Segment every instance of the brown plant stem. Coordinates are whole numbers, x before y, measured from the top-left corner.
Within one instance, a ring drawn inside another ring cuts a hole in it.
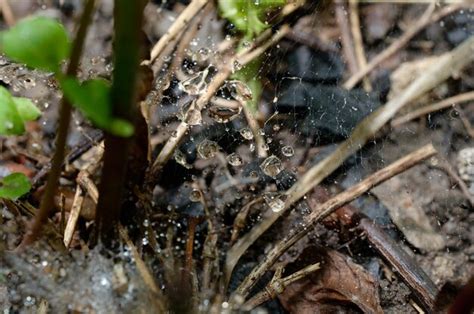
[[[42,227],[48,218],[54,206],[54,197],[59,184],[59,179],[65,154],[65,149],[68,133],[71,118],[72,106],[63,96],[59,113],[59,124],[57,130],[57,135],[55,143],[55,151],[52,160],[51,169],[49,173],[43,197],[40,204],[40,207],[33,221],[30,229],[26,234],[19,248],[24,247],[34,242],[40,236]],[[79,27],[74,41],[68,67],[66,71],[66,76],[75,76],[78,69],[88,28],[91,22],[95,4],[95,0],[88,0],[85,5],[84,10],[79,23]]]
[[[140,52],[142,34],[141,30],[143,18],[144,1],[115,0],[114,15],[114,31],[115,35],[114,48],[114,69],[111,93],[114,115],[133,123],[135,119],[136,104],[138,95],[137,90],[139,74]],[[96,215],[96,227],[98,239],[108,246],[112,245],[116,235],[122,203],[122,196],[126,177],[127,163],[132,142],[132,138],[125,138],[106,133],[105,138],[104,164],[99,189],[99,196]]]

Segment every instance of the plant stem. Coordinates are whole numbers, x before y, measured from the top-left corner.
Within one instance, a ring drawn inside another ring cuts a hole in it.
[[[144,1],[115,0],[114,17],[114,30],[115,34],[114,49],[114,68],[111,100],[114,105],[114,115],[133,123],[136,111],[138,70],[140,58],[141,30],[143,15]],[[125,183],[129,153],[132,139],[119,137],[106,133],[105,141],[104,165],[99,190],[99,197],[96,216],[98,239],[106,245],[110,246],[116,234],[122,201],[123,187]]]
[[[42,227],[48,218],[54,205],[54,197],[59,183],[59,179],[65,154],[65,149],[68,133],[71,117],[72,108],[70,103],[63,97],[61,102],[61,106],[59,112],[59,124],[57,130],[57,136],[55,142],[55,151],[52,160],[51,169],[49,173],[43,197],[40,204],[40,207],[32,223],[31,228],[26,234],[19,248],[24,247],[34,242],[40,236]],[[68,66],[66,72],[66,76],[75,76],[78,69],[88,28],[91,22],[95,4],[95,0],[88,0],[85,5],[80,21],[76,36],[72,46],[72,50]]]

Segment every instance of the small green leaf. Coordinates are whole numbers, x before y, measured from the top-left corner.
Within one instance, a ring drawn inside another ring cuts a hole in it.
[[[25,129],[23,120],[20,115],[18,111],[12,96],[11,95],[8,90],[1,86],[0,87],[0,135],[20,135],[24,133]]]
[[[105,128],[109,122],[111,114],[110,101],[109,99],[110,95],[110,86],[105,80],[99,79],[86,81],[81,84],[76,78],[67,78],[61,81],[61,87],[67,99],[89,119],[99,127],[101,128]]]
[[[67,78],[62,80],[61,81],[61,86],[65,96],[76,107],[89,119],[97,126],[117,136],[128,137],[132,135],[134,130],[133,125],[127,121],[113,117],[112,105],[110,102],[110,86],[107,81],[100,79],[88,80],[81,84],[77,79],[71,78]]]
[[[33,121],[39,118],[41,114],[41,112],[33,103],[30,99],[21,97],[13,97],[13,100],[16,106],[16,108],[19,114],[23,121]]]
[[[20,197],[29,192],[31,188],[31,184],[28,178],[24,174],[20,173],[14,173],[0,179],[0,198],[4,198],[14,200]]]
[[[8,57],[17,62],[23,63],[31,67],[53,72],[59,72],[61,62],[68,57],[70,49],[70,41],[66,30],[60,23],[53,19],[42,17],[31,17],[20,21],[14,26],[1,34],[1,46],[2,50]]]
[[[134,132],[134,128],[132,124],[124,119],[114,118],[111,122],[108,129],[112,134],[123,137],[130,137]]]

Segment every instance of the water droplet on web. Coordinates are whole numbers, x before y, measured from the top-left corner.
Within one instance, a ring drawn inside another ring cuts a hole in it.
[[[233,71],[234,73],[240,71],[242,69],[242,65],[238,60],[234,60],[233,65]]]
[[[215,157],[215,156],[218,151],[220,147],[219,146],[216,142],[205,139],[200,143],[198,144],[197,149],[198,154],[200,158],[207,159],[209,159]]]
[[[285,203],[282,195],[275,193],[268,193],[264,195],[264,199],[266,203],[271,209],[274,212],[279,212],[283,210],[285,206]]]
[[[227,156],[227,160],[230,165],[235,166],[241,166],[243,164],[243,160],[241,156],[235,153],[231,153],[231,154]]]
[[[227,107],[214,105],[208,109],[209,116],[215,121],[218,123],[226,123],[236,118],[241,112],[242,108],[241,106],[237,106],[236,108]]]
[[[184,153],[178,149],[176,149],[173,156],[176,162],[181,165],[187,169],[191,169],[193,167],[187,162],[186,157]]]
[[[225,86],[229,91],[232,97],[237,100],[240,101],[249,101],[253,99],[253,95],[251,89],[244,83],[240,81],[236,80],[232,80],[226,82]]]
[[[246,127],[244,128],[243,128],[239,131],[241,135],[243,138],[248,140],[252,140],[254,136],[253,135],[252,130],[251,132],[250,128]]]
[[[193,189],[190,194],[189,197],[189,199],[193,202],[198,202],[200,201],[202,196],[201,192],[197,189]]]
[[[292,157],[294,154],[294,149],[290,146],[283,146],[281,150],[283,155],[287,157]]]
[[[197,53],[196,52],[193,59],[198,62],[204,62],[208,60],[211,54],[211,50],[209,48],[205,47],[204,48],[200,48]]]
[[[202,116],[201,111],[198,110],[193,107],[195,101],[191,101],[193,102],[187,102],[181,106],[180,110],[177,114],[177,118],[183,122],[184,122],[192,126],[197,125],[201,125],[202,123]]]
[[[207,86],[206,79],[209,73],[209,71],[206,67],[206,69],[202,71],[197,73],[189,78],[179,83],[179,88],[190,95],[199,95],[203,93],[204,93],[207,88]]]
[[[283,167],[280,159],[274,155],[271,155],[263,161],[260,167],[265,174],[271,177],[275,177],[282,171]]]

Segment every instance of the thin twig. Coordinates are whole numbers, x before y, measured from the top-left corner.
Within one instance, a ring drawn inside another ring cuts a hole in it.
[[[435,103],[410,112],[400,117],[393,119],[391,123],[391,127],[396,127],[415,119],[431,113],[451,107],[457,104],[460,104],[466,102],[474,101],[474,91],[468,92],[456,95]]]
[[[440,157],[440,163],[439,168],[448,174],[456,183],[459,187],[461,191],[474,209],[474,198],[471,194],[467,185],[466,184],[459,176],[448,161],[444,158]]]
[[[357,69],[359,70],[367,66],[367,60],[365,55],[362,36],[359,16],[358,3],[359,0],[349,0],[349,7],[350,19],[351,31],[354,43],[354,49],[357,62]],[[365,92],[370,92],[372,89],[369,78],[365,77],[363,80],[363,84]]]
[[[335,0],[335,7],[336,19],[339,26],[340,35],[343,52],[346,61],[348,65],[350,75],[352,75],[357,72],[358,68],[358,64],[355,51],[350,29],[348,17],[348,12],[344,0]]]
[[[349,138],[345,141],[330,155],[307,171],[286,193],[287,197],[284,209],[277,213],[272,212],[266,217],[248,233],[241,238],[228,252],[226,266],[226,271],[230,273],[240,257],[270,226],[294,204],[335,170],[350,156],[359,150],[370,139],[402,108],[413,100],[427,92],[474,60],[474,36],[472,36],[452,51],[444,56],[436,65],[416,79],[412,84],[397,97],[391,100],[368,116],[356,127]]]
[[[54,198],[58,186],[65,154],[65,149],[71,117],[72,107],[67,99],[63,96],[59,113],[59,124],[57,130],[57,135],[55,143],[55,151],[53,156],[51,170],[49,174],[43,197],[40,204],[40,207],[33,221],[30,229],[25,235],[18,249],[23,248],[32,243],[40,236],[42,227],[47,220],[51,211],[54,206]],[[75,76],[77,72],[88,28],[91,22],[95,4],[95,0],[88,0],[85,5],[81,18],[75,40],[74,39],[70,60],[65,74],[69,76]]]
[[[253,113],[250,111],[249,106],[245,103],[247,102],[241,102],[242,109],[248,125],[252,132],[255,140],[257,156],[260,158],[265,158],[268,156],[266,146],[265,140],[263,136],[260,132],[260,128],[258,124],[258,122],[255,118]]]
[[[245,222],[250,210],[253,206],[253,205],[261,203],[265,200],[264,199],[263,197],[258,197],[247,203],[239,212],[236,216],[234,220],[233,227],[233,229],[231,233],[231,238],[230,243],[233,244],[238,238],[241,229],[245,227]]]
[[[433,14],[434,2],[432,2],[420,18],[416,24],[409,28],[406,32],[383,51],[372,59],[367,65],[356,73],[345,82],[343,86],[347,89],[351,89],[364,77],[383,62],[403,47],[417,34],[426,27],[431,24],[436,22],[442,18],[455,12],[462,8],[466,7],[470,4],[464,3],[456,3],[443,8],[440,11]]]
[[[466,114],[463,109],[457,106],[456,105],[456,109],[455,109],[459,114],[460,119],[463,124],[466,131],[468,133],[470,137],[474,139],[474,129]]]
[[[64,236],[63,241],[66,248],[68,248],[71,242],[82,207],[84,199],[84,194],[80,186],[81,185],[77,185],[75,194],[66,227],[64,231]]]
[[[0,0],[0,10],[2,14],[7,25],[7,26],[11,27],[12,26],[16,23],[16,19],[14,15],[8,0]]]
[[[281,277],[283,271],[283,267],[278,267],[272,279],[268,285],[260,292],[243,304],[242,309],[246,311],[250,311],[261,304],[273,299],[279,294],[280,294],[285,290],[287,286],[307,276],[317,270],[321,269],[320,262],[307,266],[300,270],[286,277],[282,278]]]
[[[149,270],[145,263],[141,257],[136,247],[130,239],[126,230],[123,226],[119,225],[119,233],[122,238],[131,251],[138,271],[147,287],[156,295],[163,295],[161,290],[156,283],[153,276]],[[157,299],[162,299],[161,297]],[[164,310],[164,307],[161,308]]]
[[[189,21],[210,1],[208,0],[193,0],[183,11],[168,30],[160,39],[153,48],[150,55],[150,60],[147,61],[150,65],[163,51],[168,45],[170,41],[174,39],[189,25]]]
[[[436,151],[433,146],[429,144],[396,161],[388,166],[376,172],[357,184],[327,201],[319,206],[308,215],[304,217],[303,223],[295,227],[291,233],[276,244],[270,252],[266,253],[263,262],[256,266],[248,276],[244,280],[234,293],[234,296],[239,295],[245,298],[249,291],[254,285],[282,254],[310,231],[312,226],[320,221],[342,206],[355,199],[372,188],[413,166],[421,161],[434,155]]]

